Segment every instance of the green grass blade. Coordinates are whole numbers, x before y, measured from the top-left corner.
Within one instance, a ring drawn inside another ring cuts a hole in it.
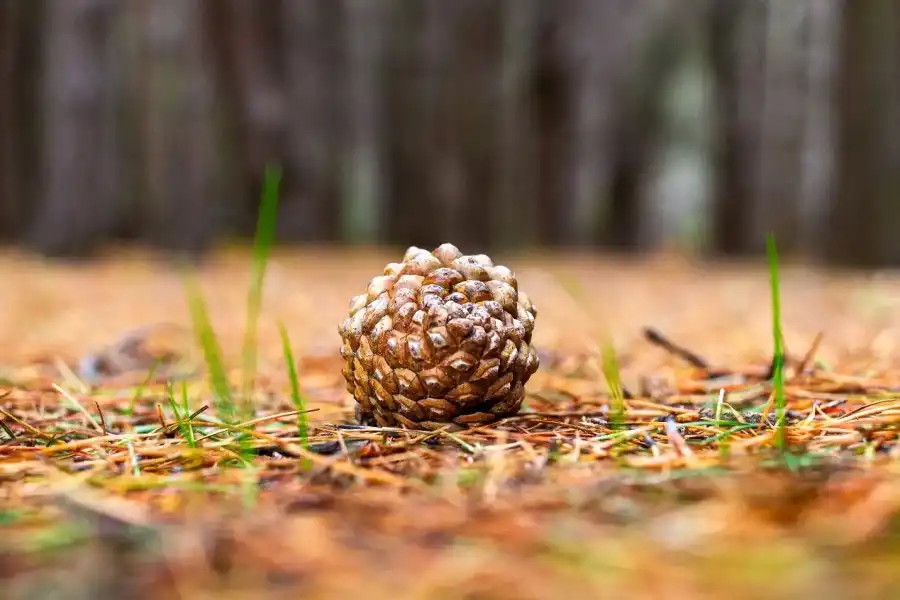
[[[186,285],[189,307],[195,333],[202,350],[209,374],[213,397],[213,404],[220,419],[227,423],[234,424],[237,418],[235,402],[232,394],[217,337],[211,323],[205,299],[198,283],[194,278],[189,276],[186,280]]]
[[[134,445],[132,439],[128,438],[126,441],[127,448],[129,457],[129,461],[132,467],[132,475],[135,477],[141,477],[141,471],[139,465],[139,461],[136,453],[134,449]]]
[[[601,344],[602,360],[602,369],[611,395],[610,404],[610,425],[612,429],[624,428],[624,389],[621,383],[620,371],[614,345],[608,340]],[[565,272],[552,271],[553,275],[567,294],[590,315],[591,302],[588,294],[578,279]]]
[[[624,394],[621,382],[620,371],[614,346],[611,342],[607,342],[602,348],[603,358],[603,372],[611,395],[610,406],[610,428],[615,430],[623,427],[624,421]]]
[[[260,487],[259,484],[259,468],[258,468],[249,463],[246,464],[242,474],[241,489],[241,495],[244,507],[248,510],[255,508],[258,504]]]
[[[182,416],[175,401],[174,385],[169,381],[167,384],[167,397],[175,419],[177,424],[181,425]]]
[[[248,293],[247,310],[247,318],[243,348],[243,375],[242,398],[247,409],[245,417],[252,418],[253,413],[251,404],[253,383],[255,379],[257,363],[257,342],[258,320],[261,309],[266,270],[275,235],[279,198],[279,187],[281,179],[281,168],[269,166],[265,170],[261,201],[253,247],[252,276]]]
[[[191,419],[190,417],[191,411],[186,381],[182,381],[181,386],[182,406],[183,414],[185,415],[187,431],[188,443],[190,447],[195,448],[196,446],[196,438]]]
[[[190,416],[191,414],[189,404],[187,398],[187,391],[186,382],[182,382],[181,390],[182,400],[182,408],[179,409],[175,396],[175,392],[173,384],[169,382],[168,389],[168,399],[179,429],[183,438],[185,439],[189,447],[193,448],[197,447]]]
[[[182,414],[175,399],[175,394],[174,387],[170,382],[168,385],[168,400],[177,426],[182,436],[187,442],[190,448],[196,447],[190,432],[190,424],[187,420],[189,413]]]
[[[291,398],[296,410],[301,411],[298,415],[298,433],[301,443],[304,447],[308,446],[308,431],[307,418],[305,413],[306,407],[306,402],[300,391],[299,385],[299,381],[290,341],[286,328],[282,323],[279,323],[279,327],[283,348],[284,359],[287,365],[291,388]]]
[[[770,284],[772,308],[773,354],[773,386],[775,398],[777,421],[776,435],[777,445],[782,452],[785,450],[785,419],[786,397],[784,385],[784,361],[783,338],[781,322],[779,274],[779,262],[774,235],[770,233],[767,237],[767,252],[770,276]]]

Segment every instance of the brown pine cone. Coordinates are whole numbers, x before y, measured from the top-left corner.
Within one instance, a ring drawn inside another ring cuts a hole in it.
[[[366,293],[351,299],[349,317],[339,327],[347,388],[357,401],[357,416],[361,422],[387,426],[403,425],[417,429],[435,429],[451,423],[459,426],[489,423],[519,412],[524,396],[524,385],[540,365],[531,341],[537,311],[526,294],[518,291],[517,279],[507,267],[494,265],[486,255],[465,256],[452,244],[443,244],[432,252],[411,246],[400,263],[388,263],[383,275],[372,278]]]

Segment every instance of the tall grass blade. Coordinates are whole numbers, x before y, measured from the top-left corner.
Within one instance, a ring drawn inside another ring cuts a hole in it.
[[[178,428],[183,438],[191,448],[196,448],[196,444],[190,420],[190,411],[186,403],[182,405],[183,413],[179,408],[175,398],[175,394],[174,385],[170,382],[167,387],[168,393],[168,400]],[[182,393],[186,395],[186,385],[182,384]]]
[[[214,406],[220,419],[227,423],[232,424],[236,422],[237,414],[236,407],[217,337],[211,323],[206,302],[198,282],[191,276],[186,276],[186,288],[190,313],[196,337],[201,347],[208,370]]]
[[[275,235],[279,198],[279,187],[281,179],[281,168],[276,166],[268,166],[265,171],[261,200],[253,248],[252,273],[248,295],[245,335],[243,345],[243,374],[242,397],[245,410],[245,418],[249,419],[253,417],[252,403],[252,390],[256,374],[257,362],[257,344],[258,320],[261,310],[265,276]]]
[[[610,406],[610,428],[614,430],[622,428],[624,424],[624,394],[623,387],[621,383],[620,371],[614,346],[610,341],[603,345],[602,351],[603,357],[603,372],[611,395]]]
[[[298,435],[301,443],[304,447],[308,446],[308,429],[306,413],[306,402],[300,391],[299,384],[299,380],[288,333],[284,325],[279,322],[279,328],[283,349],[283,355],[287,366],[291,389],[291,398],[295,408],[300,413],[297,415],[298,421]]]
[[[624,389],[621,383],[620,371],[614,346],[609,339],[601,344],[602,362],[602,369],[611,396],[610,403],[610,428],[615,429],[624,427]],[[554,271],[552,273],[566,293],[589,314],[591,305],[589,295],[578,279],[564,272]]]
[[[781,323],[779,276],[779,262],[774,235],[769,233],[766,241],[770,280],[772,311],[773,359],[773,386],[775,397],[777,423],[776,428],[776,443],[780,451],[785,452],[785,418],[786,398],[784,382],[784,362],[783,337]]]

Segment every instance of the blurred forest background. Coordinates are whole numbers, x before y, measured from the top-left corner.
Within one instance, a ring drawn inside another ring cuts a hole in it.
[[[0,232],[8,242],[52,256],[85,256],[104,242],[129,240],[196,255],[217,243],[253,232],[263,169],[274,162],[284,168],[280,239],[311,244],[380,243],[433,246],[448,240],[473,251],[563,246],[635,251],[676,243],[717,255],[757,255],[764,247],[766,231],[775,232],[782,252],[826,263],[865,266],[900,265],[900,2],[892,0],[133,0],[5,0],[0,3]]]

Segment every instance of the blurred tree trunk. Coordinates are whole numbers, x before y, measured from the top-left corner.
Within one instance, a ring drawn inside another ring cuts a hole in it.
[[[248,234],[254,226],[263,169],[280,161],[285,169],[278,235],[301,241],[383,241],[430,246],[449,240],[471,251],[507,249],[531,242],[639,249],[661,230],[648,227],[648,187],[658,152],[671,75],[685,52],[685,30],[701,30],[712,79],[711,145],[712,249],[729,255],[760,255],[767,231],[775,231],[782,252],[819,250],[828,259],[860,265],[900,262],[900,175],[896,175],[900,151],[900,7],[889,0],[794,0],[687,0],[678,4],[644,0],[411,0],[269,0],[136,0],[131,4],[107,0],[0,2],[0,202],[0,236],[23,235],[31,246],[54,256],[84,254],[115,232],[195,253],[237,221]],[[701,118],[686,126],[705,131]]]
[[[279,226],[280,234],[291,239],[303,241],[321,241],[338,239],[340,149],[345,132],[342,124],[345,69],[342,55],[345,19],[342,3],[329,0],[306,0],[284,2],[284,18],[287,88],[287,131],[286,186],[290,191],[285,193]]]
[[[558,246],[566,243],[566,229],[568,220],[562,199],[568,191],[564,181],[567,171],[566,139],[567,135],[567,111],[571,103],[572,88],[566,83],[566,52],[560,37],[561,13],[556,6],[541,1],[538,5],[534,65],[536,71],[532,78],[530,92],[533,99],[533,119],[535,124],[536,164],[536,215],[538,224],[535,243],[545,246]]]
[[[748,254],[757,247],[754,210],[757,176],[759,172],[760,124],[763,92],[766,3],[710,0],[707,29],[713,84],[714,122],[712,136],[712,250],[729,255]]]
[[[616,100],[613,119],[607,212],[600,228],[599,240],[604,247],[620,251],[635,251],[648,245],[647,195],[654,155],[658,151],[664,120],[664,104],[670,81],[684,49],[687,22],[696,15],[696,3],[685,0],[677,8],[673,5],[637,4],[625,42],[625,53],[629,58],[630,67],[619,83],[613,95]]]
[[[821,2],[817,0],[807,0],[809,12],[809,44],[805,77],[807,93],[805,104],[805,123],[803,147],[802,183],[799,208],[801,227],[799,233],[804,251],[809,257],[821,256],[829,244],[827,234],[827,211],[833,196],[834,182],[835,127],[836,121],[835,100],[836,71],[835,66],[838,50],[838,31],[840,13],[837,1]]]
[[[566,177],[566,191],[559,205],[564,215],[564,236],[566,244],[585,245],[595,241],[609,205],[613,146],[614,93],[623,67],[623,39],[625,35],[622,19],[626,19],[631,3],[614,0],[599,2],[592,0],[568,0],[557,4],[562,12],[560,42],[564,44],[568,83],[572,86],[570,105],[563,110],[569,117],[566,136],[571,144],[566,153],[570,167]]]
[[[836,195],[830,221],[831,228],[826,255],[837,263],[866,267],[900,263],[900,169],[900,138],[897,134],[900,123],[900,91],[898,81],[900,73],[900,5],[890,0],[844,0],[841,5],[842,23],[837,101],[838,125]]]
[[[216,157],[217,121],[220,115],[216,107],[208,41],[203,34],[201,4],[198,0],[145,0],[139,4],[140,24],[138,67],[132,84],[139,117],[140,186],[145,193],[141,214],[145,238],[173,251],[195,256],[209,248],[222,223],[222,208],[235,200],[218,184],[219,162]]]
[[[445,71],[429,71],[430,67],[442,67],[441,47],[451,28],[450,24],[457,11],[455,3],[426,0],[415,2],[388,0],[392,5],[388,28],[391,33],[386,49],[386,61],[384,110],[385,128],[389,133],[385,142],[386,172],[390,194],[385,200],[385,235],[392,242],[401,245],[433,246],[443,234],[438,219],[428,217],[437,213],[441,215],[441,222],[448,227],[447,213],[452,210],[454,197],[440,199],[447,204],[438,205],[429,187],[429,169],[438,172],[446,166],[437,161],[442,151],[450,154],[456,149],[451,142],[443,138],[444,130],[429,119],[441,111],[439,100],[444,100],[443,89],[438,87],[446,78]],[[425,142],[430,136],[436,148],[431,148]]]
[[[342,150],[342,182],[344,191],[342,201],[343,240],[370,243],[380,238],[384,214],[385,170],[382,141],[386,132],[383,125],[383,100],[385,48],[391,3],[362,0],[345,0],[345,12],[347,23],[347,92],[345,96],[347,120],[346,145]]]
[[[499,113],[494,131],[496,155],[494,160],[495,176],[491,220],[491,247],[499,249],[513,248],[534,240],[536,199],[535,186],[537,179],[536,174],[535,133],[531,118],[529,84],[534,72],[538,18],[538,0],[503,0],[503,13],[501,19],[501,31],[502,48],[500,72],[496,78]]]
[[[39,159],[37,121],[41,66],[40,48],[43,38],[43,1],[38,0],[33,2],[0,2],[0,89],[5,90],[0,95],[0,154],[0,238],[16,239],[33,213],[39,191],[36,186]]]
[[[462,0],[452,3],[427,0],[413,3],[400,3],[393,24],[388,103],[391,135],[390,172],[393,193],[387,205],[391,216],[391,240],[403,245],[412,244],[432,246],[448,240],[462,247],[486,247],[491,241],[491,216],[484,204],[490,206],[495,174],[492,126],[498,120],[495,78],[501,50],[499,38],[501,5],[485,0]]]
[[[222,125],[227,137],[228,160],[237,166],[230,175],[230,186],[238,192],[231,216],[243,234],[252,235],[255,226],[264,171],[267,166],[280,163],[285,155],[288,141],[286,94],[286,80],[284,69],[285,56],[282,27],[283,1],[271,0],[264,11],[252,0],[204,0],[205,31],[213,49],[217,87],[223,92],[220,103],[223,113]]]
[[[453,62],[457,41],[454,36],[454,20],[459,13],[459,7],[441,0],[423,0],[418,50],[421,87],[415,88],[416,111],[408,113],[416,119],[414,124],[416,144],[421,148],[413,168],[419,173],[415,181],[422,187],[412,192],[420,198],[410,197],[409,202],[414,206],[419,205],[416,211],[427,229],[415,238],[419,243],[434,247],[446,240],[459,240],[460,216],[464,205],[464,169],[458,133],[451,109],[451,93],[454,83],[451,78]],[[404,181],[394,181],[395,189],[402,189]]]
[[[715,249],[728,254],[760,254],[764,252],[766,233],[775,233],[781,253],[790,254],[797,250],[802,240],[804,223],[800,222],[800,198],[803,184],[804,134],[806,125],[810,2],[799,0],[795,2],[712,2],[710,20],[710,58],[713,64],[715,101],[713,210]]]
[[[640,83],[639,92],[633,103],[640,117],[636,120],[638,138],[645,138],[638,147],[643,149],[636,173],[632,178],[639,186],[641,212],[638,217],[640,232],[637,246],[643,251],[700,245],[702,233],[696,229],[704,221],[708,199],[704,189],[705,169],[708,160],[709,80],[704,49],[704,30],[705,0],[687,0],[681,3],[662,3],[656,6],[649,23],[651,34],[645,42],[640,68],[635,69]]]
[[[0,130],[7,133],[0,138],[0,231],[4,236],[8,235],[18,220],[19,206],[18,197],[19,177],[16,171],[16,156],[15,145],[18,137],[14,128],[16,121],[16,108],[13,93],[0,94]],[[19,40],[17,33],[21,18],[17,11],[18,4],[6,3],[0,5],[0,89],[11,91],[16,89],[16,84]]]
[[[462,209],[456,220],[457,234],[455,238],[461,248],[491,250],[496,241],[491,227],[492,193],[496,176],[494,140],[494,126],[500,119],[498,108],[500,100],[496,84],[502,53],[502,26],[503,4],[492,0],[456,0],[460,12],[454,35],[457,60],[453,64],[449,93],[453,120],[458,128],[463,161]],[[508,227],[517,228],[518,216],[508,218]]]
[[[117,104],[116,51],[112,44],[116,13],[121,7],[113,0],[72,0],[46,3],[45,62],[42,91],[42,203],[29,235],[29,242],[38,250],[49,255],[86,255],[109,232],[117,218],[117,178],[121,153],[117,143],[118,128],[115,109]]]
[[[749,226],[751,238],[748,242],[751,250],[759,254],[764,253],[766,233],[774,233],[780,253],[791,254],[797,250],[805,223],[800,223],[799,206],[803,168],[803,135],[806,117],[806,102],[808,35],[810,1],[796,0],[791,2],[769,2],[764,41],[764,63],[762,83],[763,96],[760,114],[760,137],[756,192],[751,198],[754,214]]]

